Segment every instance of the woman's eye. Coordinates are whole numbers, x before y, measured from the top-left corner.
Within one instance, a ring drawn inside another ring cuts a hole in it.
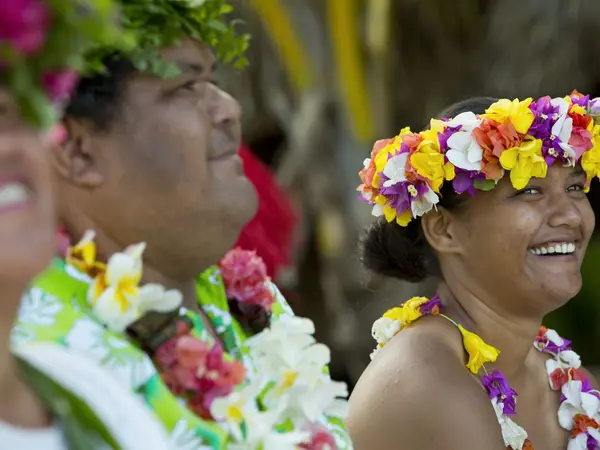
[[[585,189],[585,185],[582,183],[578,183],[580,184],[575,184],[568,187],[567,190],[568,192],[577,191],[584,191]]]

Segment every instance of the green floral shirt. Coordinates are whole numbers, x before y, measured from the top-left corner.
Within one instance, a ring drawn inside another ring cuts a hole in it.
[[[228,432],[217,423],[203,420],[186,408],[183,400],[173,395],[162,381],[151,359],[128,336],[114,333],[106,329],[87,306],[86,297],[90,278],[58,258],[48,269],[37,278],[23,298],[17,321],[12,333],[13,343],[46,341],[54,342],[87,355],[113,374],[120,383],[142,398],[162,422],[171,435],[173,446],[176,450],[219,450],[227,448]],[[230,313],[223,282],[217,267],[211,267],[197,279],[197,291],[199,304],[210,320],[230,356],[243,362],[248,369],[252,371],[252,362],[244,350],[243,344],[248,335]],[[351,449],[352,445],[341,420],[334,417],[324,417],[323,421],[333,433],[339,450]],[[286,315],[293,315],[293,312],[275,285],[270,284],[276,301],[273,308],[272,321]],[[196,313],[187,312],[194,323],[193,333],[200,339],[214,343],[212,337]]]

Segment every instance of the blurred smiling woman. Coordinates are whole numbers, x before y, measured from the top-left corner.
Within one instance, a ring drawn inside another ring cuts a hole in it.
[[[362,247],[364,264],[374,272],[415,283],[429,276],[438,278],[438,294],[432,298],[416,297],[385,313],[372,327],[377,347],[350,400],[349,430],[358,450],[400,449],[495,450],[506,449],[583,450],[599,448],[600,395],[596,382],[582,366],[578,356],[556,332],[540,326],[545,315],[565,304],[582,286],[580,267],[594,227],[594,216],[585,192],[592,177],[597,176],[600,159],[600,126],[596,125],[600,102],[575,92],[565,98],[515,100],[484,98],[470,99],[449,108],[426,131],[416,134],[405,128],[396,138],[377,142],[360,175],[364,183],[359,189],[366,200],[374,205],[373,214],[382,216],[368,229]]]
[[[71,67],[79,62],[80,51],[92,40],[118,37],[109,27],[107,1],[83,3],[61,0],[45,2],[9,0],[0,12],[0,46],[2,55],[0,77],[0,292],[0,447],[10,449],[42,449],[47,450],[113,448],[118,449],[170,449],[164,429],[136,398],[122,388],[98,366],[79,356],[51,344],[19,344],[19,328],[11,331],[24,292],[35,275],[46,267],[56,252],[56,221],[48,155],[63,133],[54,125],[59,115],[58,102],[67,96],[77,77]],[[45,322],[43,311],[57,306],[43,296],[30,296],[21,306],[21,314],[30,309],[29,321]],[[81,11],[91,14],[80,18]],[[32,304],[40,308],[33,311]]]

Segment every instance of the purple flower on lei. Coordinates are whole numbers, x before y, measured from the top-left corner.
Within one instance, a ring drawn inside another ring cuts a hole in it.
[[[488,392],[490,399],[496,398],[498,402],[503,402],[503,413],[506,415],[516,415],[516,410],[515,412],[517,392],[509,386],[509,384],[504,375],[499,370],[494,370],[491,374],[482,377],[482,383]]]
[[[442,307],[442,303],[437,294],[431,298],[431,299],[424,303],[419,306],[419,310],[423,316],[434,314],[438,314]]]
[[[555,355],[562,351],[572,350],[570,347],[571,341],[566,339],[562,338],[563,342],[561,345],[558,345],[546,338],[535,342],[537,343],[541,352],[550,354]]]
[[[455,192],[460,194],[466,193],[474,197],[476,194],[475,182],[482,182],[486,180],[485,174],[480,172],[474,171],[469,171],[465,170],[455,167],[455,176],[452,181],[452,185]]]

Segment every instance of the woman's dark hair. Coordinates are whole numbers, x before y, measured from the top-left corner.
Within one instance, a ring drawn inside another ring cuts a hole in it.
[[[82,78],[71,98],[66,111],[67,116],[88,120],[101,130],[106,131],[119,114],[123,92],[127,78],[135,72],[133,65],[128,61],[115,55],[111,55],[103,60],[106,69],[105,73]]]
[[[367,228],[359,244],[359,250],[363,264],[370,271],[377,274],[410,282],[419,282],[430,276],[441,276],[440,267],[434,252],[427,242],[422,230],[420,219],[414,219],[405,227],[401,227],[395,222],[388,222],[382,216]],[[468,99],[457,103],[444,110],[438,117],[443,118],[452,118],[461,113],[470,111],[476,114],[483,114],[487,108],[498,100],[490,97],[478,97]],[[469,198],[463,195],[456,195],[450,183],[446,183],[441,189],[439,206],[451,211],[460,208]]]

